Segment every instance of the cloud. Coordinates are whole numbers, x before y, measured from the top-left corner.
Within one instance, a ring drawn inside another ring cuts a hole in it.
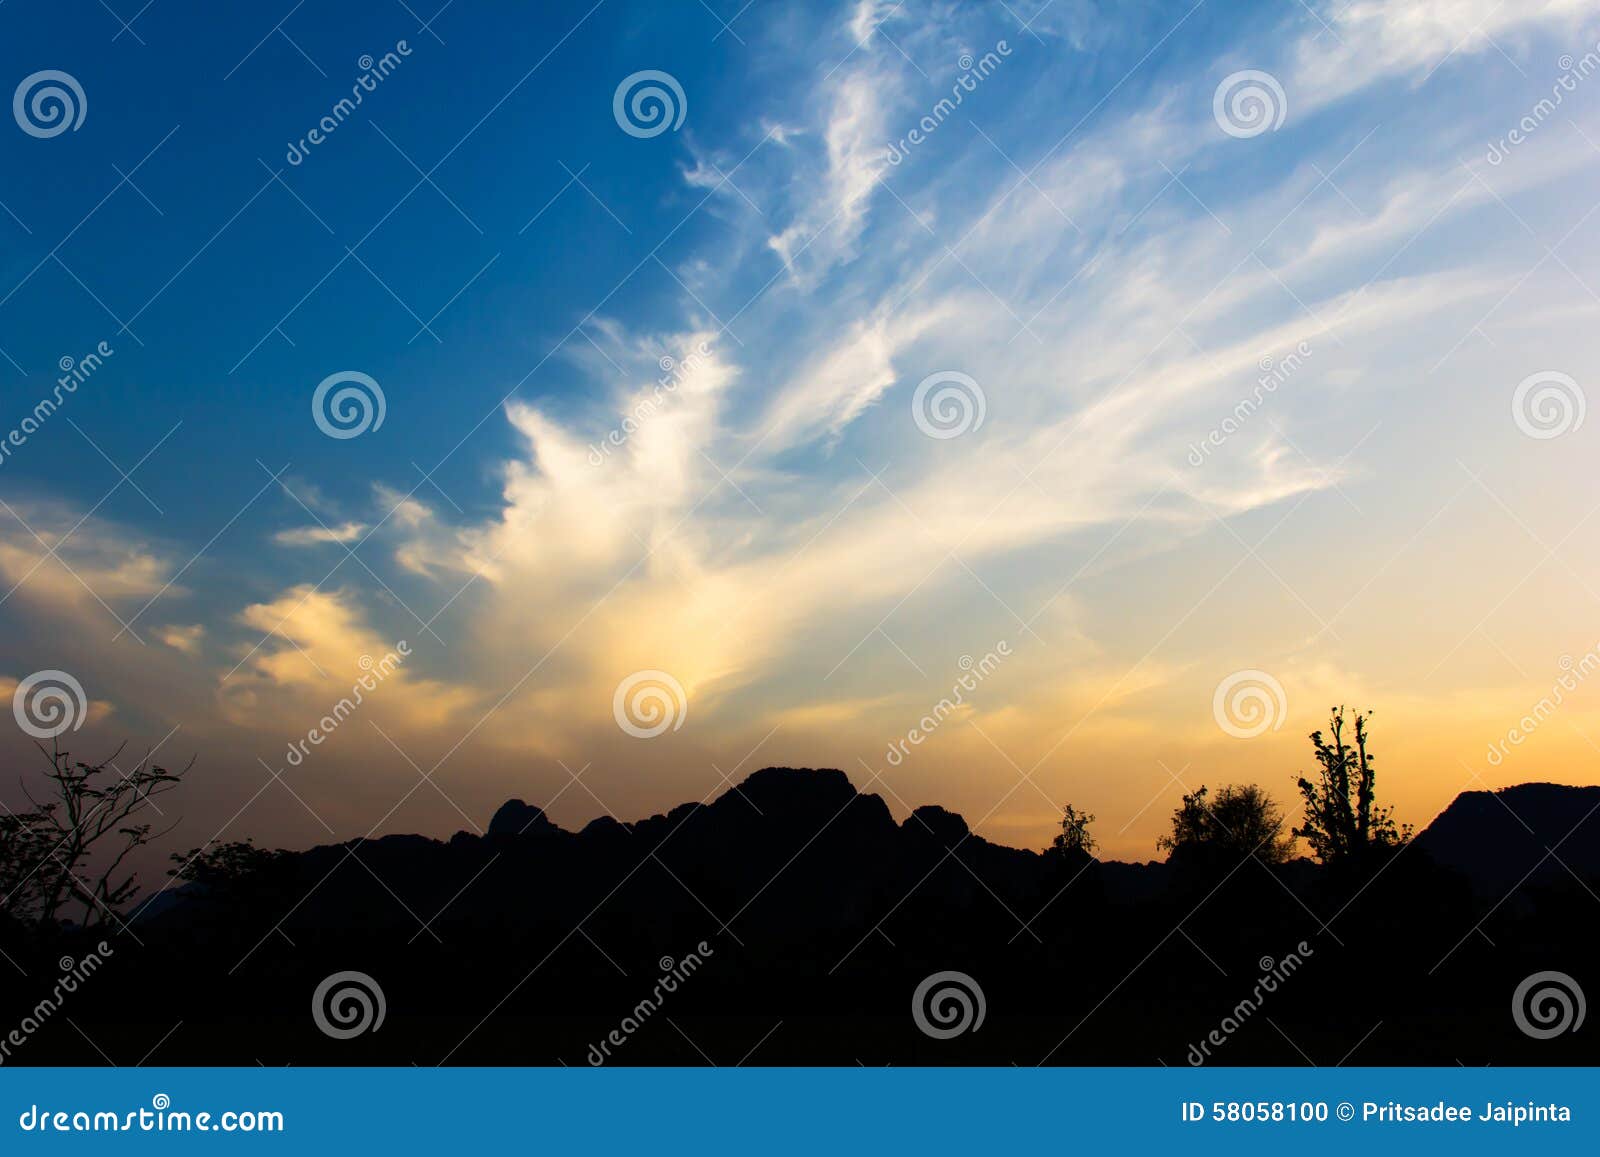
[[[13,588],[17,597],[65,609],[133,600],[148,600],[161,593],[182,594],[182,589],[168,586],[173,569],[168,561],[135,532],[106,521],[72,517],[68,509],[54,505],[25,505],[0,501],[0,578]]]
[[[417,501],[394,520],[397,559],[415,573],[477,583],[467,618],[475,672],[485,686],[514,688],[483,726],[496,742],[581,747],[609,726],[610,690],[631,670],[667,669],[689,690],[697,720],[716,729],[774,723],[826,733],[828,720],[877,728],[895,711],[881,687],[837,689],[832,671],[892,616],[938,634],[933,607],[965,597],[975,631],[1021,638],[1037,628],[1024,616],[1058,597],[1066,577],[1034,568],[1084,554],[1092,537],[1120,537],[1118,558],[1150,559],[1238,517],[1338,486],[1360,468],[1304,452],[1299,431],[1324,381],[1360,382],[1359,366],[1388,343],[1495,292],[1495,278],[1454,269],[1403,276],[1352,257],[1399,246],[1429,222],[1484,205],[1484,197],[1452,198],[1455,161],[1420,155],[1401,168],[1352,164],[1340,183],[1380,183],[1379,211],[1361,222],[1313,170],[1289,169],[1263,185],[1223,189],[1213,210],[1172,174],[1227,141],[1211,129],[1209,99],[1181,111],[1164,95],[1088,126],[1068,150],[1045,155],[1026,183],[973,137],[988,162],[951,171],[903,167],[894,178],[906,204],[872,217],[885,110],[903,99],[896,53],[874,41],[831,81],[812,132],[827,147],[809,152],[796,133],[775,151],[790,179],[779,197],[776,171],[761,170],[758,202],[781,205],[798,239],[828,220],[844,226],[790,293],[754,300],[738,320],[742,346],[706,330],[636,337],[619,321],[601,329],[607,357],[635,383],[613,393],[603,413],[574,415],[519,401],[504,412],[523,449],[503,466],[502,510],[490,521],[453,525]],[[985,426],[949,442],[925,438],[910,419],[914,383],[938,369],[970,373],[987,397]],[[1256,391],[1262,362],[1310,342],[1310,366],[1197,472],[1186,452]],[[718,347],[663,399],[644,351]],[[1236,221],[1297,218],[1274,250],[1228,226],[1214,211]],[[1106,711],[1120,710],[1127,690],[1105,675]],[[880,17],[864,5],[853,10],[860,32]],[[709,269],[708,282],[732,287],[734,270]],[[943,239],[967,239],[954,261]]]
[[[152,633],[153,637],[166,645],[187,655],[197,655],[207,630],[203,624],[191,625],[170,625],[156,628]]]
[[[1506,53],[1504,39],[1537,28],[1563,29],[1575,38],[1583,19],[1600,12],[1593,0],[1419,0],[1355,0],[1351,3],[1318,5],[1318,22],[1295,48],[1292,97],[1304,110],[1316,107],[1395,76],[1418,82],[1426,78],[1452,58],[1463,61],[1490,53]]]
[[[256,730],[281,729],[301,732],[350,691],[352,685],[404,644],[407,651],[420,652],[421,644],[385,637],[368,622],[353,592],[325,591],[304,585],[288,589],[269,602],[248,605],[239,616],[239,623],[267,636],[243,656],[238,669],[220,685],[221,708],[234,723]],[[399,732],[410,733],[442,727],[475,702],[473,691],[417,674],[418,659],[406,659],[402,653],[401,662],[374,696],[370,716]]]
[[[76,707],[69,708],[67,717],[77,721],[73,731],[79,726],[102,723],[115,712],[115,705],[107,700],[87,699],[87,712],[81,721],[76,720]],[[0,702],[11,704],[21,681],[18,677],[0,674]],[[40,721],[40,723],[57,721],[58,716],[53,715]],[[46,684],[46,686],[59,686],[59,684]]]
[[[820,435],[832,441],[898,381],[893,358],[925,332],[948,318],[949,304],[933,310],[886,315],[852,324],[835,345],[821,351],[813,362],[801,368],[794,378],[776,389],[763,424],[768,451],[778,451]]]
[[[793,277],[812,280],[833,264],[851,259],[867,218],[870,199],[882,175],[888,169],[887,75],[864,67],[844,73],[831,87],[829,116],[821,131],[823,149],[820,164],[813,166],[812,182],[816,191],[791,211],[787,225],[767,239]],[[790,147],[802,152],[809,142],[793,141]]]
[[[1453,426],[1504,413],[1501,363],[1433,377],[1430,366],[1492,309],[1502,327],[1529,325],[1530,304],[1503,300],[1508,259],[1525,271],[1540,249],[1505,255],[1504,235],[1526,244],[1500,203],[1582,184],[1594,161],[1554,123],[1494,172],[1464,166],[1458,154],[1513,122],[1521,107],[1444,108],[1426,86],[1388,98],[1451,56],[1482,64],[1595,8],[1573,3],[1355,3],[1319,7],[1333,34],[1303,16],[1230,34],[1225,60],[1201,42],[1175,59],[1102,31],[1091,4],[1020,7],[1045,47],[1005,16],[942,3],[914,13],[868,0],[841,10],[796,49],[781,79],[750,83],[750,107],[728,139],[696,139],[680,178],[692,198],[716,189],[714,228],[681,232],[673,268],[691,294],[585,322],[564,383],[506,403],[496,509],[469,515],[380,483],[342,507],[294,483],[330,526],[292,526],[271,536],[285,548],[376,539],[369,563],[449,616],[362,708],[385,733],[447,757],[468,741],[494,749],[474,770],[498,783],[591,763],[627,778],[628,799],[671,804],[716,760],[774,738],[759,758],[851,763],[902,733],[945,691],[954,659],[1011,639],[1018,654],[903,772],[918,797],[984,812],[1017,766],[1046,760],[1022,814],[1114,767],[1096,789],[1135,812],[1164,782],[1144,783],[1170,734],[1228,754],[1206,720],[1216,664],[1273,664],[1303,697],[1348,687],[1412,704],[1350,662],[1303,654],[1302,603],[1338,606],[1375,561],[1368,541],[1411,534],[1388,510],[1330,517],[1316,498],[1374,475],[1427,476]],[[387,590],[312,588],[297,571],[154,631],[147,676],[118,703],[285,736],[304,734],[410,627]],[[164,550],[113,524],[26,511],[30,524],[102,598],[146,600],[174,573]],[[1281,72],[1292,103],[1283,132],[1246,142],[1223,136],[1211,119],[1211,91],[1237,52]],[[643,750],[610,716],[616,686],[639,669],[668,670],[689,696],[691,725]],[[1004,34],[1017,49],[998,74],[891,173],[884,147],[948,89],[958,50],[981,51]],[[104,612],[25,529],[0,520],[0,574],[26,599]],[[925,436],[913,418],[916,383],[939,371],[967,374],[984,394],[984,424],[950,440]],[[1384,96],[1382,130],[1328,116],[1303,133],[1304,114],[1361,90]],[[1266,580],[1312,589],[1302,601],[1225,585],[1279,547]],[[1593,313],[1564,286],[1539,321],[1575,333]],[[376,749],[392,771],[394,755],[366,724],[340,732],[354,766]],[[1262,393],[1262,364],[1309,347],[1294,375]],[[1309,533],[1283,520],[1303,502],[1326,520]],[[1193,465],[1189,449],[1226,423],[1229,436]],[[225,653],[237,671],[215,671],[198,660]],[[1411,639],[1399,614],[1375,627]],[[281,568],[317,560],[275,554]]]
[[[358,540],[368,530],[367,523],[348,521],[333,527],[321,525],[281,530],[274,534],[273,541],[280,545],[293,547],[320,545],[332,543],[348,543]]]

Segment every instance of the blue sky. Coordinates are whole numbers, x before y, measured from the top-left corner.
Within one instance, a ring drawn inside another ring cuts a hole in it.
[[[839,765],[900,808],[943,801],[1001,840],[1040,844],[1066,799],[1115,818],[1111,852],[1147,850],[1171,800],[1204,778],[1255,777],[1282,791],[1307,731],[1332,702],[1354,698],[1389,712],[1403,800],[1423,820],[1476,777],[1592,780],[1592,729],[1572,711],[1504,768],[1482,754],[1595,641],[1594,424],[1534,438],[1514,414],[1517,384],[1544,373],[1580,403],[1594,346],[1600,82],[1580,72],[1600,37],[1600,6],[1580,0],[1217,4],[494,4],[211,7],[11,1],[0,6],[0,63],[9,86],[47,68],[72,75],[88,105],[81,127],[54,135],[0,132],[0,431],[17,427],[71,359],[109,343],[105,365],[0,464],[0,680],[60,668],[86,688],[88,743],[130,737],[202,755],[194,842],[251,800],[238,828],[297,843],[380,830],[450,831],[518,793],[574,823],[613,809],[624,818],[721,789],[722,776],[776,762]],[[415,657],[285,788],[268,776],[374,654],[405,638]],[[612,691],[637,670],[670,673],[685,723],[646,744],[615,725]],[[382,427],[334,440],[312,418],[316,385],[341,370],[370,375],[385,397]],[[1283,697],[1274,728],[1246,744],[1216,725],[1212,695],[1232,672],[1266,672]],[[613,102],[626,76],[666,72],[683,92],[682,125],[650,136],[624,131]],[[887,769],[883,752],[1002,640],[1013,654],[905,764]],[[917,384],[939,373],[982,395],[983,423],[943,439],[916,422]],[[1267,74],[1274,126],[1226,132],[1214,98],[1241,71]],[[387,52],[396,66],[299,164],[287,155]],[[664,378],[673,386],[598,466],[587,459]]]

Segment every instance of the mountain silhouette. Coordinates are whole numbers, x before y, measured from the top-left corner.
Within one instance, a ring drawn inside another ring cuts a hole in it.
[[[488,835],[520,835],[554,826],[546,819],[543,809],[529,805],[519,799],[511,799],[499,808],[491,819],[487,831]]]
[[[1418,848],[1427,852],[1435,862],[1461,873],[1480,895],[1502,896],[1521,883],[1544,886],[1600,876],[1600,786],[1569,786],[1532,782],[1495,791],[1474,791],[1461,794],[1417,837]]]
[[[1523,977],[1555,968],[1600,989],[1593,892],[1600,887],[1600,789],[1539,784],[1459,796],[1416,840],[1357,878],[1302,860],[1271,866],[1251,858],[1202,870],[1003,847],[972,832],[963,816],[929,804],[897,822],[882,797],[858,791],[841,770],[760,769],[713,799],[630,822],[607,815],[571,832],[519,798],[500,806],[484,831],[437,839],[407,834],[253,856],[248,869],[174,886],[138,911],[116,946],[114,981],[95,981],[73,997],[72,1019],[109,1057],[137,1059],[166,1032],[159,1063],[370,1064],[734,1064],[1118,1064],[1195,1063],[1192,1047],[1232,1024],[1205,1064],[1594,1062],[1593,1032],[1537,1041],[1519,1032],[1507,1009]],[[385,1014],[380,1030],[342,1037],[322,1031],[307,1008],[329,980],[357,972],[381,989]],[[912,1011],[924,986],[971,981],[986,1013],[977,1029],[941,1037]],[[29,1042],[34,1062],[99,1063],[74,1032]],[[61,944],[4,943],[31,975],[73,948],[68,929]],[[1293,958],[1296,970],[1248,1015],[1239,1012],[1263,976]],[[34,997],[20,984],[6,1000],[21,1014]]]

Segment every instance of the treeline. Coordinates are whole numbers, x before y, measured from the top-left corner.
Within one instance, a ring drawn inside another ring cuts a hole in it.
[[[1173,816],[1170,831],[1156,842],[1174,866],[1205,873],[1219,867],[1230,871],[1251,857],[1271,866],[1292,860],[1300,839],[1305,841],[1316,860],[1325,867],[1356,873],[1373,868],[1411,841],[1413,826],[1397,824],[1391,807],[1377,804],[1375,757],[1370,748],[1369,713],[1357,713],[1348,721],[1344,706],[1332,708],[1328,728],[1310,733],[1317,768],[1312,778],[1302,775],[1297,782],[1304,810],[1301,824],[1290,827],[1281,807],[1259,784],[1226,784],[1213,795],[1206,785],[1184,795]],[[1091,828],[1096,816],[1065,804],[1060,829],[1050,848],[1056,855],[1092,856],[1098,845]]]

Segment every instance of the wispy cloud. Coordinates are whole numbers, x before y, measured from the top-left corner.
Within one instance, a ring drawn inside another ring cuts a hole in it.
[[[1401,677],[1402,656],[1460,646],[1429,615],[1470,628],[1502,594],[1484,575],[1516,552],[1451,567],[1450,614],[1386,608],[1357,624],[1373,582],[1443,583],[1407,570],[1418,537],[1441,533],[1466,560],[1482,530],[1448,523],[1460,459],[1505,454],[1485,416],[1522,374],[1585,349],[1593,259],[1546,252],[1588,209],[1600,104],[1575,100],[1505,167],[1478,165],[1481,148],[1521,115],[1533,61],[1592,41],[1599,4],[1576,0],[1316,3],[1219,35],[1212,8],[1146,5],[1133,17],[1093,3],[907,6],[861,0],[796,38],[794,12],[751,13],[739,25],[752,59],[738,116],[692,118],[675,168],[665,140],[649,162],[663,200],[700,204],[647,275],[662,274],[662,294],[618,293],[580,322],[551,369],[517,384],[449,465],[492,480],[492,502],[457,502],[390,463],[332,497],[301,478],[290,489],[328,522],[255,533],[286,549],[209,585],[149,649],[172,715],[258,737],[302,732],[371,656],[409,637],[418,651],[375,701],[370,721],[402,745],[504,780],[592,762],[625,780],[631,797],[671,803],[712,764],[777,734],[761,757],[853,763],[905,728],[965,654],[1010,639],[1018,655],[907,773],[927,797],[992,806],[992,784],[1041,767],[1022,815],[1094,770],[1156,767],[1173,736],[1254,767],[1206,730],[1215,665],[1273,663],[1300,696],[1321,699],[1346,686],[1415,707],[1429,662]],[[110,620],[98,606],[162,595],[184,556],[99,513],[20,505],[0,522],[0,578],[83,655]],[[694,726],[642,756],[610,717],[618,682],[639,669],[668,670],[688,694]],[[1212,119],[1217,83],[1241,67],[1271,70],[1288,96],[1281,130],[1239,140]],[[954,373],[975,384],[985,417],[957,438],[929,437],[913,412],[919,382]],[[950,93],[964,58],[1005,38],[1005,62],[896,165],[887,150]],[[1484,709],[1467,676],[1447,666],[1428,693],[1449,710]],[[1105,788],[1133,811],[1158,789],[1131,772]],[[389,747],[368,727],[340,733],[349,759]],[[1263,394],[1263,370],[1301,347],[1314,352]],[[156,715],[157,696],[135,687],[118,711]],[[1438,504],[1396,515],[1393,494],[1413,488]],[[1195,467],[1189,449],[1227,423],[1228,438]],[[134,660],[112,652],[104,676],[133,680]],[[386,437],[407,420],[396,387]],[[1469,108],[1454,95],[1468,82],[1485,90]]]
[[[207,630],[203,624],[190,625],[170,625],[156,628],[152,633],[157,640],[174,649],[192,657],[198,654]]]
[[[273,537],[273,541],[279,545],[293,547],[355,542],[369,529],[365,523],[349,521],[333,527],[321,525],[280,530]]]

